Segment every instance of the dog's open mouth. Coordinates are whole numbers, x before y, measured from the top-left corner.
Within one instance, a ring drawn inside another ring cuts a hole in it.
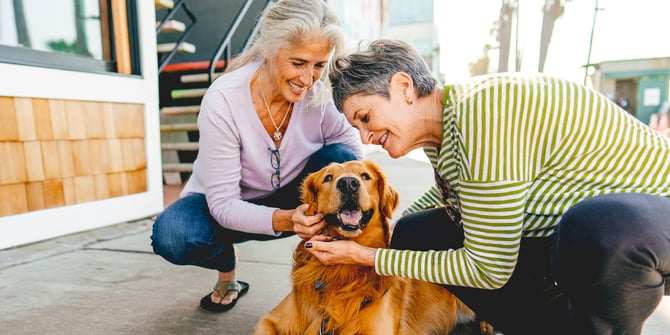
[[[345,204],[335,213],[330,213],[325,215],[325,219],[328,225],[336,226],[347,232],[362,230],[368,225],[373,215],[374,211],[373,209],[363,211],[358,204],[351,201],[343,203]]]

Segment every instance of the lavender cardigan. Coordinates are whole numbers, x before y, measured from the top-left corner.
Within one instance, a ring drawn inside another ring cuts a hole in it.
[[[275,145],[261,123],[253,106],[250,90],[250,81],[261,63],[255,62],[219,77],[208,89],[202,101],[198,122],[200,136],[198,156],[194,164],[193,173],[183,189],[181,196],[193,193],[205,194],[211,214],[221,226],[233,230],[272,235],[278,235],[272,228],[272,213],[276,209],[251,203],[245,200],[266,196],[274,191],[269,180],[274,171],[270,163],[270,148],[275,149]],[[280,165],[282,184],[288,183],[300,174],[311,155],[325,145],[335,143],[342,143],[351,147],[358,157],[362,159],[363,153],[358,131],[349,125],[343,114],[337,111],[332,101],[319,106],[308,106],[307,103],[316,90],[324,89],[322,82],[317,82],[305,98],[296,104],[279,150],[281,159]]]

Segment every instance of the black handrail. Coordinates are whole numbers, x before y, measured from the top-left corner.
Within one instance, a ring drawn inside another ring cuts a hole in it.
[[[160,63],[158,70],[158,73],[161,73],[163,69],[169,62],[174,56],[177,52],[181,44],[190,34],[197,21],[195,16],[188,8],[185,3],[185,0],[180,0],[175,3],[173,8],[169,10],[168,14],[161,20],[161,22],[156,29],[156,34],[158,35],[165,24],[176,15],[178,9],[182,8],[191,21],[191,24],[188,25],[180,37],[177,41],[175,47],[169,53],[165,55],[161,58]]]
[[[243,49],[244,50],[246,50],[250,45],[252,41],[254,36],[256,35],[259,28],[258,24],[255,24],[254,27],[251,32],[247,37],[244,44]],[[267,0],[265,7],[261,13],[265,12],[270,5],[271,1],[272,2],[277,0]]]
[[[212,82],[214,74],[216,70],[216,62],[222,55],[225,49],[226,55],[224,62],[224,66],[228,66],[231,58],[231,50],[230,46],[232,38],[241,22],[247,12],[253,1],[254,0],[247,0],[238,13],[234,22],[218,45],[213,55],[210,59],[208,70],[208,81]],[[251,34],[247,37],[244,48],[248,47],[249,40],[256,34],[257,28],[256,25]],[[267,7],[272,0],[267,0],[266,7]]]

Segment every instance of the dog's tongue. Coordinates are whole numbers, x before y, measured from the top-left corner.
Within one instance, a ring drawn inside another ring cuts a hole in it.
[[[339,215],[340,219],[341,222],[346,225],[355,225],[359,224],[359,223],[362,218],[362,214],[361,210],[356,209],[358,210],[344,210],[340,211]]]

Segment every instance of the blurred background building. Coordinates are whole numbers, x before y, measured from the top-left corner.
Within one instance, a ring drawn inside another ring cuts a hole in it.
[[[433,73],[440,78],[440,51],[437,26],[435,22],[435,0],[327,0],[331,7],[335,10],[339,17],[348,39],[348,49],[357,49],[376,39],[382,38],[403,40],[413,46],[424,58]]]

